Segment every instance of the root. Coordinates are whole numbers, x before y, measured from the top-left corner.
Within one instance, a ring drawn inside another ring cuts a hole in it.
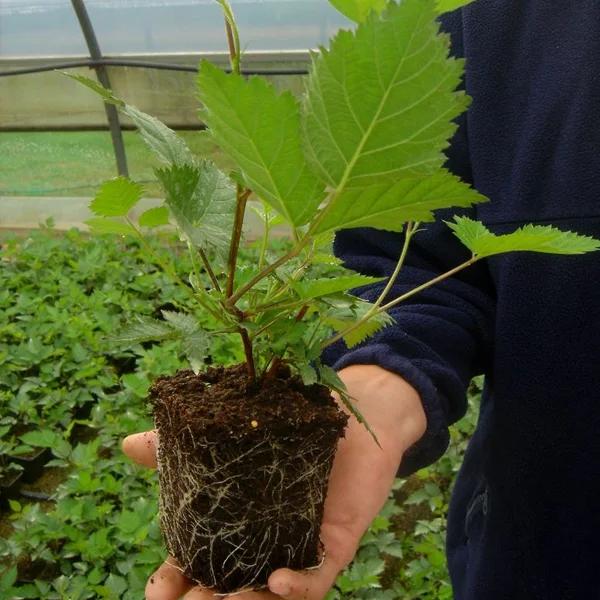
[[[319,536],[326,486],[335,450],[337,435],[330,432],[316,431],[305,437],[299,435],[296,439],[270,439],[268,432],[255,431],[246,440],[217,443],[195,438],[191,430],[173,431],[170,416],[163,411],[156,421],[159,436],[169,442],[158,444],[161,525],[168,550],[179,563],[179,569],[200,586],[215,589],[219,597],[226,597],[247,591],[265,590],[267,578],[274,569],[285,567],[296,569],[319,568],[325,555]]]

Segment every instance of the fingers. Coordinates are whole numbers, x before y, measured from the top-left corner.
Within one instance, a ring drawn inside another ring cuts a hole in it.
[[[274,572],[270,577],[268,582],[269,588],[277,597],[286,600],[322,600],[326,595],[334,584],[338,572],[332,568],[327,569],[325,563],[320,569],[313,571],[293,571],[289,569],[280,569]]]
[[[322,529],[322,535],[326,550],[325,558],[322,565],[316,569],[300,571],[295,571],[285,568],[279,569],[270,575],[268,582],[269,590],[284,600],[323,600],[334,584],[337,576],[353,556],[355,547],[354,542],[349,537],[347,532],[336,527],[331,527],[324,525]]]
[[[145,594],[146,600],[177,600],[194,585],[181,573],[175,560],[170,556],[148,580],[145,590]]]
[[[157,437],[155,431],[148,431],[141,433],[134,434],[125,438],[122,443],[123,452],[130,458],[138,464],[151,468],[156,468],[156,464]]]
[[[267,591],[263,592],[248,592],[240,593],[230,596],[225,596],[216,594],[208,590],[197,587],[191,590],[184,596],[183,600],[281,600],[281,598]]]
[[[217,600],[217,597],[209,590],[204,589],[195,587],[184,596],[182,600]]]

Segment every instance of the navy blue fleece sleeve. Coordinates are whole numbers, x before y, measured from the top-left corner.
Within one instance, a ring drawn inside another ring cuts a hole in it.
[[[399,474],[406,475],[435,461],[446,449],[448,442],[448,425],[460,418],[466,410],[466,388],[472,376],[482,372],[490,354],[494,307],[488,275],[484,265],[477,264],[469,271],[430,288],[391,310],[393,323],[361,345],[349,350],[341,341],[327,350],[323,359],[337,370],[356,364],[374,364],[400,375],[420,393],[427,418],[427,430],[422,439],[406,453]],[[435,223],[414,238],[404,267],[387,300],[393,299],[469,258],[468,252],[455,240],[447,226]],[[335,250],[348,267],[365,274],[389,277],[395,266],[402,243],[401,235],[369,229],[355,229],[341,232],[336,239]],[[361,290],[358,295],[373,302],[382,290],[384,283]]]
[[[435,461],[445,450],[449,441],[448,425],[460,418],[466,410],[466,388],[472,376],[483,371],[490,353],[495,303],[492,284],[485,264],[478,263],[466,271],[415,296],[391,311],[395,322],[356,348],[349,350],[340,342],[327,350],[323,358],[337,370],[354,364],[374,364],[399,374],[420,392],[428,423],[425,435],[404,457],[399,474],[406,475]],[[393,299],[468,259],[470,255],[442,221],[428,225],[413,238],[405,265],[387,299]],[[354,229],[340,232],[335,240],[335,251],[348,267],[361,273],[377,276],[390,276],[398,259],[403,242],[402,235],[370,229]],[[471,181],[466,118],[462,118],[448,154],[447,167],[466,181]],[[458,11],[447,16],[443,27],[452,34],[453,52],[462,53],[462,16]],[[380,284],[362,289],[358,295],[373,302],[386,284]],[[451,217],[451,212],[438,215],[440,219]]]

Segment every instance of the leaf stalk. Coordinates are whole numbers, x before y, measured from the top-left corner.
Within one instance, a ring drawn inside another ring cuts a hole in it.
[[[248,198],[251,192],[238,184],[237,191],[236,209],[228,259],[228,275],[226,291],[227,298],[230,298],[233,294],[236,266],[242,232],[245,211]]]

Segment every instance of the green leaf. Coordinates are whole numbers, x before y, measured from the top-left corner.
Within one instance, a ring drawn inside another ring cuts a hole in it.
[[[175,333],[172,328],[167,323],[149,317],[137,316],[136,321],[126,326],[116,334],[110,337],[109,341],[115,344],[131,345],[148,341],[160,341],[168,339],[172,339],[176,337]]]
[[[125,221],[118,219],[112,219],[101,217],[96,218],[92,218],[85,221],[85,223],[93,233],[102,234],[136,235],[136,231]]]
[[[62,71],[62,74],[74,80],[87,87],[102,97],[103,100],[107,103],[112,104],[120,108],[125,106],[124,102],[113,95],[112,91],[106,88],[99,82],[85,76]]]
[[[93,213],[101,217],[109,217],[124,216],[138,203],[142,196],[143,192],[143,187],[139,184],[135,183],[124,177],[119,177],[103,183],[98,193],[91,203],[90,208]]]
[[[184,335],[189,335],[196,332],[199,328],[199,324],[196,318],[189,314],[165,310],[162,310],[161,313],[165,319],[170,325],[173,328]]]
[[[12,587],[16,581],[17,577],[17,569],[16,565],[11,567],[3,570],[0,577],[0,592],[12,592]]]
[[[386,278],[372,277],[357,274],[338,277],[299,281],[292,284],[293,289],[303,300],[307,300],[330,295],[351,290],[351,289],[380,282]]]
[[[191,365],[193,370],[197,373],[203,365],[210,346],[208,335],[201,327],[197,320],[192,315],[163,310],[162,314],[165,319],[180,335],[183,350]]]
[[[156,227],[169,224],[169,212],[167,207],[163,206],[160,206],[149,209],[140,215],[138,223],[143,227]]]
[[[170,164],[193,164],[194,158],[185,141],[169,128],[156,118],[130,105],[115,97],[113,93],[94,80],[80,75],[66,73],[64,74],[84,85],[101,96],[105,102],[116,105],[122,113],[130,118],[139,130],[143,140],[152,151],[163,161]]]
[[[290,223],[297,226],[307,223],[314,215],[324,195],[323,186],[309,169],[301,148],[300,123],[298,103],[290,92],[278,93],[270,83],[259,77],[244,78],[238,75],[227,73],[205,61],[200,66],[199,85],[200,98],[204,106],[203,117],[220,147],[234,160],[241,170],[247,186],[270,205]]]
[[[104,584],[111,593],[109,597],[115,598],[119,598],[124,591],[129,587],[125,578],[111,573],[106,580]]]
[[[379,442],[374,432],[360,411],[357,407],[348,393],[345,385],[335,370],[328,366],[320,364],[318,367],[319,378],[321,383],[327,386],[332,390],[338,393],[343,404],[348,410],[367,430],[370,433],[377,445],[381,447]]]
[[[497,235],[488,230],[482,223],[465,217],[455,217],[453,222],[447,223],[459,239],[475,256],[486,257],[506,252],[521,251],[568,255],[581,254],[600,249],[600,240],[568,231],[563,231],[549,225],[526,225],[509,234]]]
[[[225,173],[230,173],[236,170],[237,166],[235,162],[221,150],[210,130],[202,130],[197,133],[194,142],[195,151],[202,157],[215,163],[218,168]]]
[[[350,19],[358,23],[363,22],[371,11],[380,12],[386,7],[387,0],[330,0],[331,4],[344,15]]]
[[[177,165],[190,164],[194,164],[194,157],[184,140],[168,127],[159,120],[152,116],[145,113],[130,105],[124,105],[121,110],[124,114],[130,118],[139,130],[142,137],[147,146],[165,163]]]
[[[313,68],[308,81],[304,107],[303,130],[306,150],[314,167],[327,185],[338,192],[346,188],[395,181],[401,176],[431,174],[441,167],[445,160],[443,152],[456,128],[453,120],[469,105],[465,93],[455,91],[463,74],[463,61],[448,57],[449,41],[448,36],[438,34],[437,14],[434,0],[404,0],[401,4],[391,3],[382,17],[372,13],[354,32],[341,30],[333,40],[330,49],[313,56]]]
[[[301,363],[295,365],[298,370],[301,377],[304,385],[309,386],[315,384],[318,380],[318,376],[317,372],[310,364],[301,362]]]
[[[166,193],[166,202],[183,236],[191,243],[204,249],[211,247],[223,253],[228,251],[236,204],[236,191],[230,180],[211,163],[207,161],[202,161],[196,165],[174,165],[165,169],[157,169],[155,172]]]
[[[343,228],[370,227],[391,231],[402,231],[407,221],[434,221],[434,210],[451,207],[467,207],[487,199],[457,177],[444,170],[432,175],[412,177],[404,177],[397,181],[389,182],[362,188],[355,188],[344,190],[328,210],[316,229],[317,232],[328,232]]]
[[[26,433],[20,436],[21,441],[30,446],[37,447],[50,448],[59,440],[64,440],[61,436],[55,432],[50,430],[35,430]]]
[[[361,343],[388,325],[393,324],[393,319],[388,313],[384,312],[373,316],[351,331],[344,335],[343,339],[347,347],[351,348]],[[343,331],[359,321],[358,317],[354,322],[348,320],[336,318],[333,315],[324,319],[324,322],[332,327],[339,332]]]
[[[475,0],[437,0],[437,9],[439,13],[443,13],[452,11],[469,4]]]

